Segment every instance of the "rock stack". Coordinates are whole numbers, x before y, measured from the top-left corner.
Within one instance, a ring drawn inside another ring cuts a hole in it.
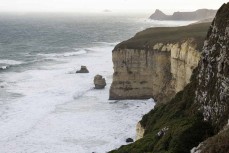
[[[101,89],[105,88],[106,84],[106,82],[105,77],[104,79],[101,75],[97,75],[94,77],[94,81],[95,89]]]
[[[81,66],[81,69],[75,72],[78,73],[89,73],[89,72],[86,66]]]

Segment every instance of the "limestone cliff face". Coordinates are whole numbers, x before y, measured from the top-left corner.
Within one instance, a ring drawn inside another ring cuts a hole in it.
[[[197,66],[200,59],[200,53],[196,48],[195,40],[190,40],[183,42],[181,45],[177,44],[173,45],[171,49],[171,73],[173,77],[173,86],[176,93],[180,91],[190,82],[190,78],[192,74],[192,72]]]
[[[113,51],[112,57],[114,66],[114,70],[113,81],[110,91],[110,99],[142,99],[153,98],[157,101],[163,103],[168,101],[178,92],[183,89],[185,85],[189,82],[193,69],[197,66],[200,58],[200,53],[197,49],[197,45],[195,39],[188,39],[180,42],[168,43],[165,44],[161,43],[156,43],[152,48],[148,50],[144,49],[118,49]]]

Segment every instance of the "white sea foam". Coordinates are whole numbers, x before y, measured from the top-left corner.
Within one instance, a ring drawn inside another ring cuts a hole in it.
[[[1,66],[0,69],[1,71],[1,69],[4,70],[8,68],[10,66]]]
[[[65,57],[76,56],[84,54],[88,53],[86,52],[88,51],[83,49],[83,50],[74,49],[78,51],[72,52],[58,53],[43,54],[39,53],[41,54],[37,54],[40,56],[44,56],[50,58],[56,58]]]
[[[0,70],[5,70],[9,68],[11,66],[23,64],[25,62],[13,60],[3,59],[1,60],[0,61]]]
[[[22,61],[10,60],[6,59],[2,59],[1,61],[0,59],[0,64],[13,65],[18,65],[24,63]]]
[[[89,153],[93,152],[100,153],[104,153],[126,143],[125,139],[130,137],[135,138],[135,125],[141,119],[142,115],[146,113],[155,106],[153,100],[119,101],[109,101],[109,88],[112,81],[112,75],[113,71],[112,67],[111,52],[114,46],[108,44],[103,47],[92,47],[88,49],[93,50],[79,56],[69,56],[66,58],[63,56],[54,56],[58,59],[65,59],[65,63],[50,65],[43,65],[38,68],[18,73],[14,72],[8,72],[0,75],[0,80],[4,80],[7,85],[4,89],[10,92],[20,94],[24,96],[11,100],[4,104],[1,116],[0,125],[0,153],[6,153],[12,152],[15,153],[45,153],[51,153],[55,152],[62,153]],[[93,79],[96,74],[101,74],[107,79],[107,87],[103,90],[94,90]],[[73,72],[82,65],[86,65],[90,72],[87,74],[70,74],[67,72]]]
[[[198,21],[171,21],[173,20],[169,21],[164,21],[154,20],[149,19],[145,20],[145,22],[152,23],[153,26],[156,27],[163,27],[161,26],[166,27],[173,27],[182,26],[189,25],[189,24],[197,22]]]
[[[119,43],[119,42],[110,43],[106,42],[94,42],[94,44],[100,44],[104,45],[113,46]]]

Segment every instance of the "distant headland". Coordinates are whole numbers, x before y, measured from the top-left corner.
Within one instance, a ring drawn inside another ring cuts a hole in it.
[[[195,11],[191,12],[175,12],[171,15],[167,15],[160,10],[159,9],[155,9],[157,10],[150,16],[150,19],[155,20],[176,20],[181,21],[196,20],[196,21],[212,18],[214,18],[215,14],[216,14],[217,10],[205,9],[199,9]]]

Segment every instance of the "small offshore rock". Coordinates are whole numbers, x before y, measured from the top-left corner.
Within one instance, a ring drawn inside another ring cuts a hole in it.
[[[86,66],[81,66],[81,69],[75,72],[78,73],[89,73],[89,72]]]
[[[128,143],[133,142],[135,141],[131,138],[127,138],[126,141]]]
[[[97,75],[94,77],[94,81],[95,89],[101,89],[105,88],[106,84],[106,82],[105,77],[104,79],[101,75]]]

